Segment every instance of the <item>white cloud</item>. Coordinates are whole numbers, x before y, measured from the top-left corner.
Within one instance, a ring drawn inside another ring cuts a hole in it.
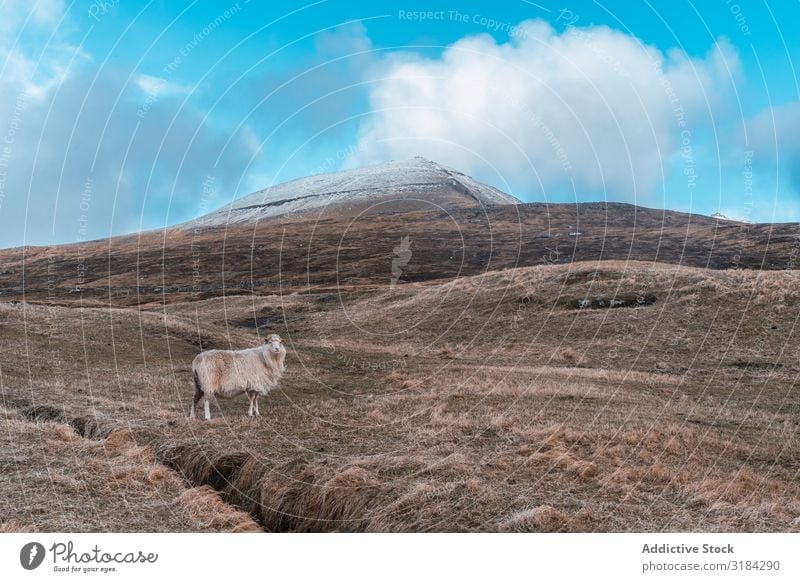
[[[0,87],[4,96],[24,94],[26,99],[41,101],[49,92],[66,78],[74,64],[88,60],[89,56],[78,47],[62,41],[57,33],[57,25],[63,16],[64,6],[62,0],[39,0],[35,2],[24,2],[17,0],[8,0],[2,4],[2,18],[0,22]],[[4,104],[0,100],[0,114],[5,113]]]
[[[162,77],[158,77],[142,74],[137,74],[134,80],[136,84],[145,94],[153,97],[173,95],[189,95],[195,88],[190,85],[183,85],[171,82]]]
[[[7,40],[11,34],[11,40],[20,31],[22,26],[45,27],[53,27],[62,18],[64,11],[64,0],[35,0],[31,1],[21,0],[4,0],[0,6],[3,16],[0,20],[0,31]]]
[[[243,130],[232,134],[207,122],[205,112],[183,100],[193,87],[134,73],[115,64],[100,65],[79,48],[69,43],[69,34],[75,32],[72,22],[61,25],[62,3],[50,0],[36,4],[4,3],[1,27],[10,27],[14,33],[0,37],[0,235],[0,247],[74,241],[158,226],[196,216],[204,182],[210,174],[221,195],[231,192],[244,172],[254,151],[253,139]]]
[[[722,39],[704,58],[691,59],[677,49],[666,54],[632,36],[603,26],[571,28],[560,34],[544,21],[525,21],[509,43],[499,44],[488,34],[466,37],[446,48],[440,58],[430,59],[411,54],[393,55],[370,70],[372,115],[360,126],[357,153],[347,161],[349,166],[422,155],[501,185],[506,181],[517,195],[539,198],[555,190],[563,192],[574,184],[579,191],[607,192],[610,199],[644,200],[662,182],[682,139],[681,131],[709,125],[726,108],[740,67],[735,49]],[[543,193],[535,186],[541,181]]]

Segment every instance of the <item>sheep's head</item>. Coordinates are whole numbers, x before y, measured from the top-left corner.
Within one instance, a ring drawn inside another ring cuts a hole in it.
[[[264,349],[275,354],[280,354],[282,351],[285,352],[285,348],[283,346],[283,341],[278,334],[272,334],[263,340]]]

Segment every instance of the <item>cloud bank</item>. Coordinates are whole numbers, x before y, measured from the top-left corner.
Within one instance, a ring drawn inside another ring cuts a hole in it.
[[[521,23],[509,42],[500,45],[488,34],[466,37],[446,48],[439,58],[426,58],[410,53],[394,54],[369,69],[372,115],[360,127],[356,152],[348,161],[349,166],[422,155],[511,190],[524,199],[540,199],[574,190],[607,194],[610,199],[651,202],[672,166],[680,163],[680,149],[693,143],[696,128],[713,127],[730,109],[741,66],[734,48],[722,39],[703,57],[691,59],[677,49],[666,54],[632,36],[603,26],[568,28],[560,34],[542,20]]]
[[[227,202],[247,170],[258,145],[246,127],[232,134],[214,122],[214,116],[194,106],[189,97],[198,88],[94,59],[63,35],[70,31],[63,3],[49,0],[32,4],[14,1],[4,3],[3,29],[14,31],[0,39],[0,247],[80,241],[174,224]],[[202,196],[212,183],[217,200]]]

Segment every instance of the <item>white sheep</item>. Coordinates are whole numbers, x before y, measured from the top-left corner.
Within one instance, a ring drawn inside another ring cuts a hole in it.
[[[275,333],[266,338],[260,347],[241,350],[211,350],[205,351],[196,356],[192,364],[192,369],[195,391],[189,418],[195,418],[195,409],[200,399],[204,399],[205,420],[211,419],[209,401],[215,397],[230,398],[246,393],[250,401],[248,416],[260,416],[258,405],[258,396],[267,394],[276,387],[285,369],[284,361],[286,354],[282,339]]]

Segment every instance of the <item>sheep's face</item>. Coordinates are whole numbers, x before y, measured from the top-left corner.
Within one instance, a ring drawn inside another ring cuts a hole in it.
[[[269,351],[275,354],[279,354],[284,349],[283,345],[283,341],[278,334],[273,334],[268,337],[264,339],[264,347]]]

